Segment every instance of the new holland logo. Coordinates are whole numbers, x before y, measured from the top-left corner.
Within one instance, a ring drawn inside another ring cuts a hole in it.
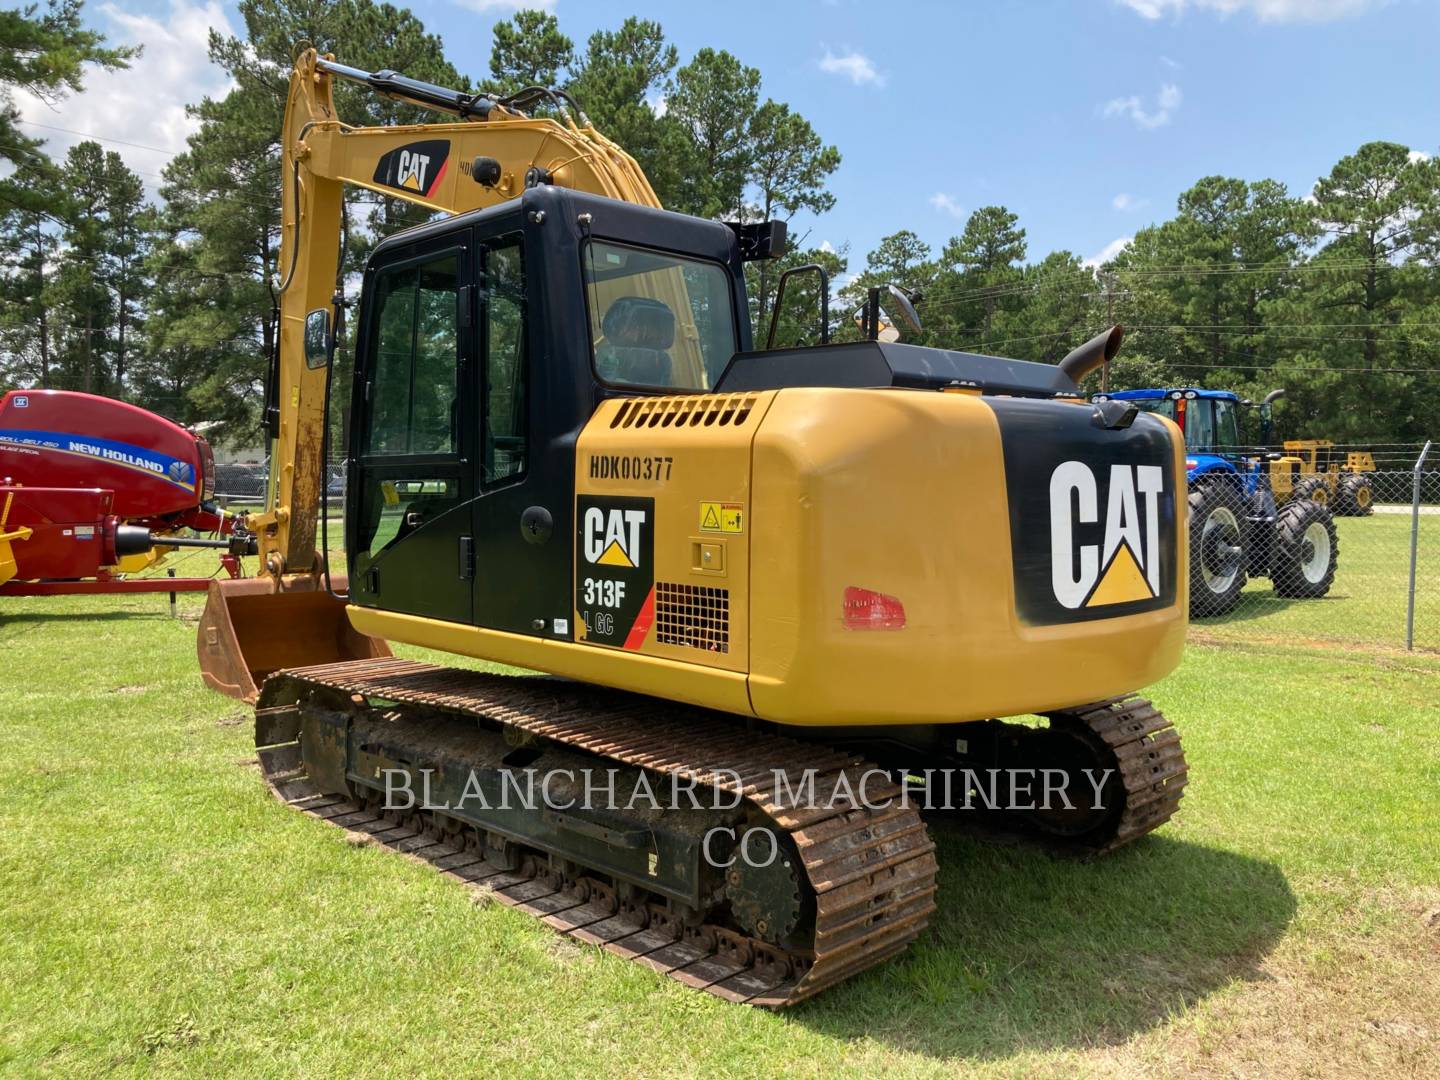
[[[1060,463],[1051,474],[1049,489],[1051,529],[1051,586],[1056,600],[1064,609],[1088,609],[1153,600],[1161,595],[1160,509],[1166,471],[1159,465],[1110,465],[1104,481],[1104,519],[1101,515],[1102,487],[1090,465],[1073,460]]]
[[[375,183],[429,197],[435,192],[446,171],[450,145],[449,140],[425,140],[400,147],[385,154],[378,162],[373,178]]]

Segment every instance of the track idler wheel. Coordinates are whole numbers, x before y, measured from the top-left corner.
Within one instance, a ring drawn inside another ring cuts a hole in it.
[[[798,932],[813,922],[813,900],[807,905],[808,890],[802,882],[799,857],[787,840],[780,839],[774,832],[758,829],[742,834],[732,854],[734,861],[725,874],[725,894],[736,922],[749,933],[769,944],[783,945],[795,940]]]

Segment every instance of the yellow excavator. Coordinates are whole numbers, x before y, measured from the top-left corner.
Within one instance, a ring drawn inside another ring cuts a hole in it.
[[[1184,442],[1173,423],[1120,402],[1087,402],[1077,384],[1119,349],[1118,326],[1079,347],[1058,366],[907,345],[883,336],[879,289],[867,301],[862,341],[820,345],[753,350],[743,264],[781,253],[783,223],[726,224],[663,211],[636,162],[593,128],[565,94],[537,87],[499,100],[345,66],[308,50],[296,61],[284,125],[281,331],[266,404],[275,440],[268,508],[246,521],[262,568],[256,579],[214,585],[198,632],[201,669],[212,688],[253,701],[262,771],[285,803],[418,857],[571,935],[733,1001],[788,1006],[901,952],[935,911],[935,851],[919,811],[978,815],[1057,850],[1098,856],[1148,833],[1173,815],[1188,774],[1176,731],[1136,690],[1167,674],[1182,654],[1187,608]],[[364,270],[350,386],[330,385],[343,304],[335,295],[345,183],[448,213],[380,242]],[[348,395],[343,575],[317,552],[333,396]],[[453,123],[387,128],[350,128],[334,112],[335,78],[454,116]],[[506,676],[394,658],[390,641],[544,673]],[[892,289],[888,302],[913,324],[907,294]]]

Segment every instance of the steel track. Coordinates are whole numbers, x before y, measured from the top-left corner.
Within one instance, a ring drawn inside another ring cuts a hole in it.
[[[298,808],[426,860],[458,880],[490,889],[497,900],[535,914],[553,928],[640,962],[687,985],[730,999],[773,1008],[791,1005],[898,953],[924,929],[934,908],[935,848],[916,810],[898,805],[872,810],[843,796],[819,806],[798,804],[788,796],[804,789],[801,770],[815,770],[815,790],[829,792],[844,773],[851,791],[864,791],[873,805],[901,793],[895,785],[864,784],[864,773],[875,768],[855,757],[783,737],[747,731],[729,718],[583,684],[482,674],[393,659],[325,665],[282,672],[268,679],[257,708],[257,746],[263,771],[278,797]],[[465,836],[444,843],[444,826],[432,819],[397,824],[392,817],[318,789],[307,776],[297,743],[305,698],[326,691],[373,701],[430,709],[500,724],[606,759],[740,793],[753,809],[794,844],[815,899],[814,936],[809,950],[788,952],[722,925],[685,926],[656,903],[622,910],[609,884],[587,873],[563,880],[541,859],[511,871],[487,863]]]
[[[917,811],[900,803],[872,810],[842,797],[822,805],[798,804],[801,772],[815,770],[817,791],[831,791],[842,774],[856,793],[872,765],[853,755],[794,739],[747,730],[732,717],[600,687],[552,679],[491,675],[390,658],[286,670],[267,679],[256,713],[256,740],[262,771],[277,797],[295,808],[427,862],[443,873],[541,919],[549,927],[731,1001],[775,1008],[792,1005],[899,953],[924,929],[935,906],[935,848]],[[540,856],[508,869],[487,861],[476,829],[439,813],[387,812],[361,791],[344,795],[320,790],[307,775],[298,741],[304,707],[315,696],[360,708],[409,707],[506,727],[608,760],[734,792],[798,850],[815,906],[813,939],[806,950],[785,950],[725,925],[688,925],[662,902],[622,900],[613,882],[589,868],[567,873]],[[1052,724],[1082,726],[1109,746],[1123,783],[1125,803],[1101,834],[1080,845],[1049,837],[1050,847],[1102,855],[1131,842],[1170,819],[1188,777],[1177,732],[1144,698],[1113,700],[1047,714]],[[872,780],[866,792],[872,804],[900,794],[898,787],[879,788]]]

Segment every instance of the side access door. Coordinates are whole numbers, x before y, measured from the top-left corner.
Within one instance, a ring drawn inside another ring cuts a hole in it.
[[[385,252],[367,271],[365,303],[357,349],[346,516],[350,599],[360,605],[462,623],[471,622],[473,555],[471,504],[475,494],[478,414],[475,408],[474,246],[467,228]]]

